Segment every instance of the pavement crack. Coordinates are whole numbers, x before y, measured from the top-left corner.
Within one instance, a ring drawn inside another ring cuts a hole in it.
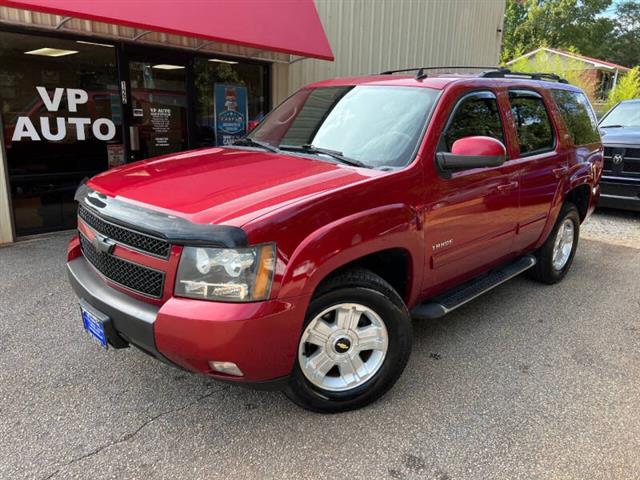
[[[161,412],[146,420],[134,430],[126,433],[116,439],[78,457],[72,459],[55,470],[54,472],[43,478],[43,480],[49,480],[58,475],[61,471],[78,462],[96,455],[107,449],[119,444],[127,442],[134,437],[147,426],[161,418],[184,410],[217,393],[221,392],[230,388],[230,386],[223,386],[222,388],[216,389],[206,393],[198,397],[192,401],[179,407],[171,409]]]

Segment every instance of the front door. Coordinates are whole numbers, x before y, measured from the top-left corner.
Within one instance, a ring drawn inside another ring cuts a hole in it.
[[[489,268],[511,255],[517,223],[518,201],[518,166],[508,160],[499,167],[480,168],[451,172],[449,178],[442,174],[428,183],[433,203],[426,205],[425,231],[426,257],[428,264],[424,295],[432,295]],[[460,99],[453,111],[438,146],[438,151],[450,151],[454,142],[460,138],[472,136],[488,136],[505,142],[503,120],[495,94],[490,91],[477,91],[468,94]]]
[[[129,83],[129,100],[130,106],[128,110],[129,160],[134,161],[182,151],[188,148],[187,62],[184,58],[168,56],[159,57],[154,61],[147,53],[144,58],[130,57],[128,61]]]

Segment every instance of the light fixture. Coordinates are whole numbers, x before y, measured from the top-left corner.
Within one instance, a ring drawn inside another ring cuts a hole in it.
[[[236,61],[225,60],[221,59],[211,58],[207,60],[211,62],[212,62],[228,64],[238,64],[238,62]]]
[[[186,67],[182,66],[169,64],[156,64],[158,65],[154,65],[151,67],[155,69],[166,70],[174,70],[183,69]]]
[[[114,45],[101,43],[86,41],[82,41],[78,40],[80,41],[76,41],[76,43],[88,45],[99,46],[103,47],[114,48]]]
[[[79,53],[78,51],[45,47],[43,48],[37,49],[25,52],[24,53],[28,55],[34,55],[52,57],[60,57]]]

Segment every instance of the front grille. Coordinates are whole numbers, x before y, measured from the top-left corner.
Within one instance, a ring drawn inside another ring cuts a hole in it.
[[[167,241],[160,239],[125,228],[106,221],[81,206],[78,209],[78,216],[96,231],[105,236],[117,242],[147,253],[164,258],[168,257],[170,249],[170,245]]]
[[[84,235],[80,234],[80,240],[82,251],[86,259],[90,263],[101,273],[106,277],[116,283],[122,286],[147,296],[158,298],[162,296],[164,281],[164,273],[156,270],[132,263],[109,254],[98,251],[88,239]]]

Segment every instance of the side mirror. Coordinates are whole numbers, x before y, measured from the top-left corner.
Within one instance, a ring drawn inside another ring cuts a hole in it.
[[[437,152],[436,157],[440,168],[445,171],[451,169],[467,169],[487,167],[493,167],[502,165],[506,159],[506,149],[502,142],[494,138],[483,136],[472,136],[462,138],[454,142],[450,153],[446,152]]]

